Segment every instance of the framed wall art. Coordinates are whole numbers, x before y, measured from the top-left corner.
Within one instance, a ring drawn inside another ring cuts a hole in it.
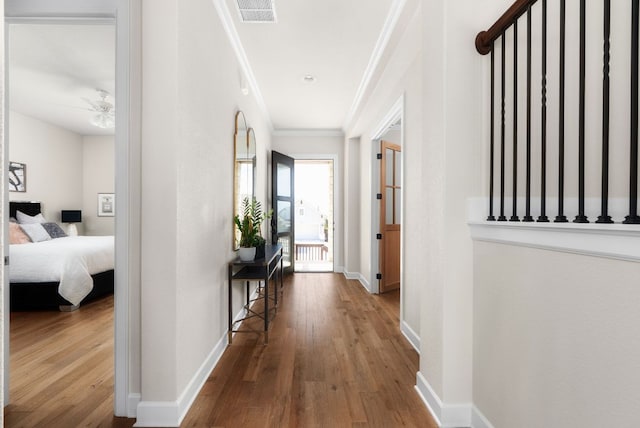
[[[98,217],[113,217],[115,214],[115,197],[114,193],[98,193]]]
[[[9,182],[9,191],[14,192],[26,192],[26,164],[17,162],[9,162],[9,170],[8,174]]]

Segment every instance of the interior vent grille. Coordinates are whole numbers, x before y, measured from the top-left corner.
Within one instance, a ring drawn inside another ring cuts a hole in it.
[[[273,0],[237,0],[237,4],[242,22],[249,23],[276,23],[276,17]]]

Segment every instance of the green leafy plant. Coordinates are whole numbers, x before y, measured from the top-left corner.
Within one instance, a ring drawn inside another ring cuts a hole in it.
[[[250,201],[248,197],[244,197],[242,207],[242,217],[236,214],[234,221],[240,233],[240,239],[239,243],[240,247],[254,247],[262,245],[265,241],[261,232],[261,223],[272,216],[272,209],[264,213],[261,203],[254,198]]]

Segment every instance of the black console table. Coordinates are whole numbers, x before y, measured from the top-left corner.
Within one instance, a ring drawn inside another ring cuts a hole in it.
[[[274,283],[274,306],[271,310],[275,313],[278,302],[278,275],[280,283],[280,291],[282,291],[283,283],[283,252],[281,244],[267,245],[265,249],[265,257],[248,261],[241,261],[238,256],[228,264],[228,300],[229,308],[228,319],[229,323],[228,334],[228,341],[231,345],[233,333],[243,332],[264,333],[264,344],[268,343],[268,331],[271,315],[269,307],[270,294],[269,289],[269,282],[273,277]],[[235,280],[241,280],[246,282],[246,299],[245,308],[246,314],[243,318],[233,321],[232,287]],[[264,331],[246,328],[240,329],[234,329],[235,324],[257,316],[264,319]],[[264,290],[257,299],[251,300],[249,285],[250,281],[264,281]],[[250,306],[255,300],[264,299],[264,308],[262,312],[255,312]]]

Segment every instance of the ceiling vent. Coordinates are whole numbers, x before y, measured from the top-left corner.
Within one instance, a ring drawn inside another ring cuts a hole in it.
[[[237,3],[242,23],[276,23],[276,15],[274,7],[274,0],[237,0]]]

